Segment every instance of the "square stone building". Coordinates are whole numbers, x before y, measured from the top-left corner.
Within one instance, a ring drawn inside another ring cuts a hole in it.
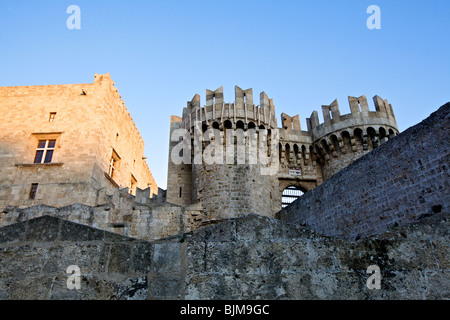
[[[27,207],[38,204],[43,204],[58,207],[79,203],[94,206],[101,202],[102,197],[113,194],[115,188],[128,188],[128,192],[135,195],[138,188],[144,190],[148,197],[158,193],[158,188],[146,162],[144,155],[144,142],[134,122],[109,74],[100,75],[96,73],[94,83],[81,84],[23,86],[0,87],[0,105],[2,124],[0,135],[0,209],[8,206]]]

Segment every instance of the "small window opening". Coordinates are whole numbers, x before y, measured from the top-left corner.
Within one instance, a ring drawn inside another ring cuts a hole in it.
[[[108,174],[112,179],[114,176],[114,174],[117,169],[118,161],[121,159],[113,149],[109,164]]]
[[[32,182],[30,191],[29,195],[29,199],[35,199],[38,187],[38,183],[33,183]]]
[[[55,121],[56,113],[57,112],[50,112],[49,117],[49,122],[53,122]]]
[[[133,175],[131,175],[130,183],[129,188],[129,193],[132,195],[136,195],[136,191],[137,181]]]

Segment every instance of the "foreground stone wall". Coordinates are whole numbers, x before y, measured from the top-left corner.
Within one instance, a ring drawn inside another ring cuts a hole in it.
[[[307,226],[322,234],[348,239],[355,239],[385,232],[391,228],[416,221],[426,216],[441,212],[450,213],[450,177],[448,171],[450,160],[449,152],[450,140],[450,103],[447,103],[420,123],[410,128],[353,163],[278,213],[277,217],[288,222]]]
[[[137,299],[145,299],[147,295],[147,275],[149,267],[150,244],[133,239],[48,216],[38,218],[1,228],[0,237],[1,272],[0,287],[0,299],[30,299],[34,300],[49,299],[98,299],[102,300],[132,298]],[[66,284],[68,277],[66,270],[71,264],[79,267],[82,274],[80,290],[69,290]]]
[[[44,216],[50,216],[78,223],[121,235],[132,237],[144,240],[153,240],[184,232],[191,229],[185,230],[185,219],[186,213],[190,211],[178,206],[166,203],[151,206],[135,203],[126,210],[115,208],[113,204],[106,204],[93,207],[82,204],[75,204],[59,208],[42,205],[38,205],[23,209],[14,207],[5,209],[0,220],[0,225],[4,226]]]
[[[49,216],[29,220],[0,228],[0,299],[296,299],[450,299],[448,234],[449,216],[441,213],[379,236],[357,241],[347,241],[321,236],[307,229],[286,224],[276,219],[255,215],[232,219],[177,236],[150,242],[133,239]],[[67,289],[67,268],[70,264],[80,266],[81,290]],[[366,283],[369,276],[366,272],[369,265],[377,265],[381,271],[381,289],[368,289]]]

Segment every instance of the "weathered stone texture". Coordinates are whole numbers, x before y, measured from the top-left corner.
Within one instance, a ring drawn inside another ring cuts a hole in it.
[[[2,129],[0,136],[0,209],[10,206],[28,207],[33,205],[42,204],[60,207],[76,203],[81,203],[94,206],[102,203],[103,198],[112,194],[117,187],[130,188],[131,176],[137,179],[133,189],[147,190],[147,197],[158,193],[158,188],[144,158],[144,143],[109,74],[101,75],[96,74],[93,83],[81,84],[0,87],[0,104],[2,111]],[[57,140],[51,163],[34,164],[34,160],[39,140]],[[115,165],[115,169],[112,180],[107,177],[113,149],[120,158]],[[30,197],[31,183],[39,183],[34,199]],[[56,113],[54,120],[50,122],[50,113]]]
[[[380,235],[356,241],[350,241],[321,236],[307,228],[290,225],[272,218],[254,215],[228,220],[169,238],[149,242],[126,237],[48,216],[38,218],[0,228],[0,299],[241,299],[450,299],[448,231],[450,220],[448,214],[440,213],[417,222]],[[66,272],[68,265],[78,265],[81,270],[81,290],[68,290],[66,283],[69,276]],[[366,272],[368,266],[376,264],[381,268],[381,289],[367,289],[366,282],[369,276]]]
[[[450,121],[450,103],[447,103],[425,120],[405,131],[358,160],[297,200],[277,214],[282,220],[297,224],[305,225],[325,235],[331,235],[348,239],[354,239],[384,232],[397,226],[416,221],[426,216],[441,212],[450,213],[450,190],[448,169],[450,161],[449,151]]]
[[[145,273],[150,267],[150,259],[143,259],[151,255],[145,249],[146,243],[100,230],[84,226],[49,216],[45,216],[1,228],[2,240],[0,245],[1,267],[0,291],[5,299],[141,299],[145,299],[147,295],[147,281]],[[78,265],[81,270],[81,290],[68,290],[66,283],[69,276],[65,270],[72,265]],[[26,230],[21,237],[13,241],[8,241],[4,234],[10,234],[17,226],[21,226]]]
[[[13,207],[5,212],[0,213],[0,226],[5,226],[35,218],[48,215],[54,217],[64,219],[81,225],[75,225],[69,224],[61,230],[61,236],[63,241],[67,232],[72,232],[71,228],[84,228],[84,226],[89,226],[121,235],[147,240],[153,240],[190,231],[193,224],[186,221],[189,216],[202,213],[192,208],[185,208],[175,205],[167,203],[155,204],[147,205],[134,202],[134,197],[130,195],[125,191],[120,199],[118,208],[113,203],[109,203],[93,207],[82,204],[75,204],[59,208],[43,205],[37,205],[22,209]],[[19,236],[22,230],[12,228],[10,232],[3,235],[7,241],[8,237]],[[88,229],[87,234],[82,234],[80,239],[88,241],[93,236]],[[31,223],[30,227],[39,229],[41,226],[34,227]]]

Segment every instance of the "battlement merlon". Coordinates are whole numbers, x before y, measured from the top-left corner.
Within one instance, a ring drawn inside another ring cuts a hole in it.
[[[319,119],[317,111],[313,111],[310,117],[306,119],[307,124],[307,128],[309,132],[313,132],[311,131],[318,126],[319,126]]]
[[[325,123],[329,123],[339,121],[340,115],[339,105],[337,99],[336,99],[329,105],[322,105],[322,109],[324,121]],[[331,112],[331,117],[330,115]]]
[[[200,95],[196,94],[195,94],[193,98],[189,101],[187,103],[187,107],[191,109],[190,111],[193,112],[195,111],[195,109],[200,107]]]
[[[282,127],[287,130],[301,131],[300,121],[299,120],[299,115],[298,115],[291,117],[284,113],[281,114]]]
[[[351,113],[365,112],[369,112],[369,107],[367,102],[366,95],[361,95],[363,96],[357,97],[348,96],[349,106],[350,104]]]
[[[392,106],[393,105],[389,104],[387,99],[384,99],[384,100],[377,95],[376,94],[373,98],[374,103],[376,110],[377,111],[381,112],[385,112],[389,118],[393,118],[395,121],[395,117]]]
[[[206,105],[207,107],[212,106],[216,104],[221,104],[224,102],[223,87],[224,86],[222,86],[214,91],[213,91],[206,89]]]
[[[246,106],[253,106],[253,92],[252,88],[251,88],[244,90],[237,86],[235,86],[235,102],[237,107],[244,107],[244,102]]]

